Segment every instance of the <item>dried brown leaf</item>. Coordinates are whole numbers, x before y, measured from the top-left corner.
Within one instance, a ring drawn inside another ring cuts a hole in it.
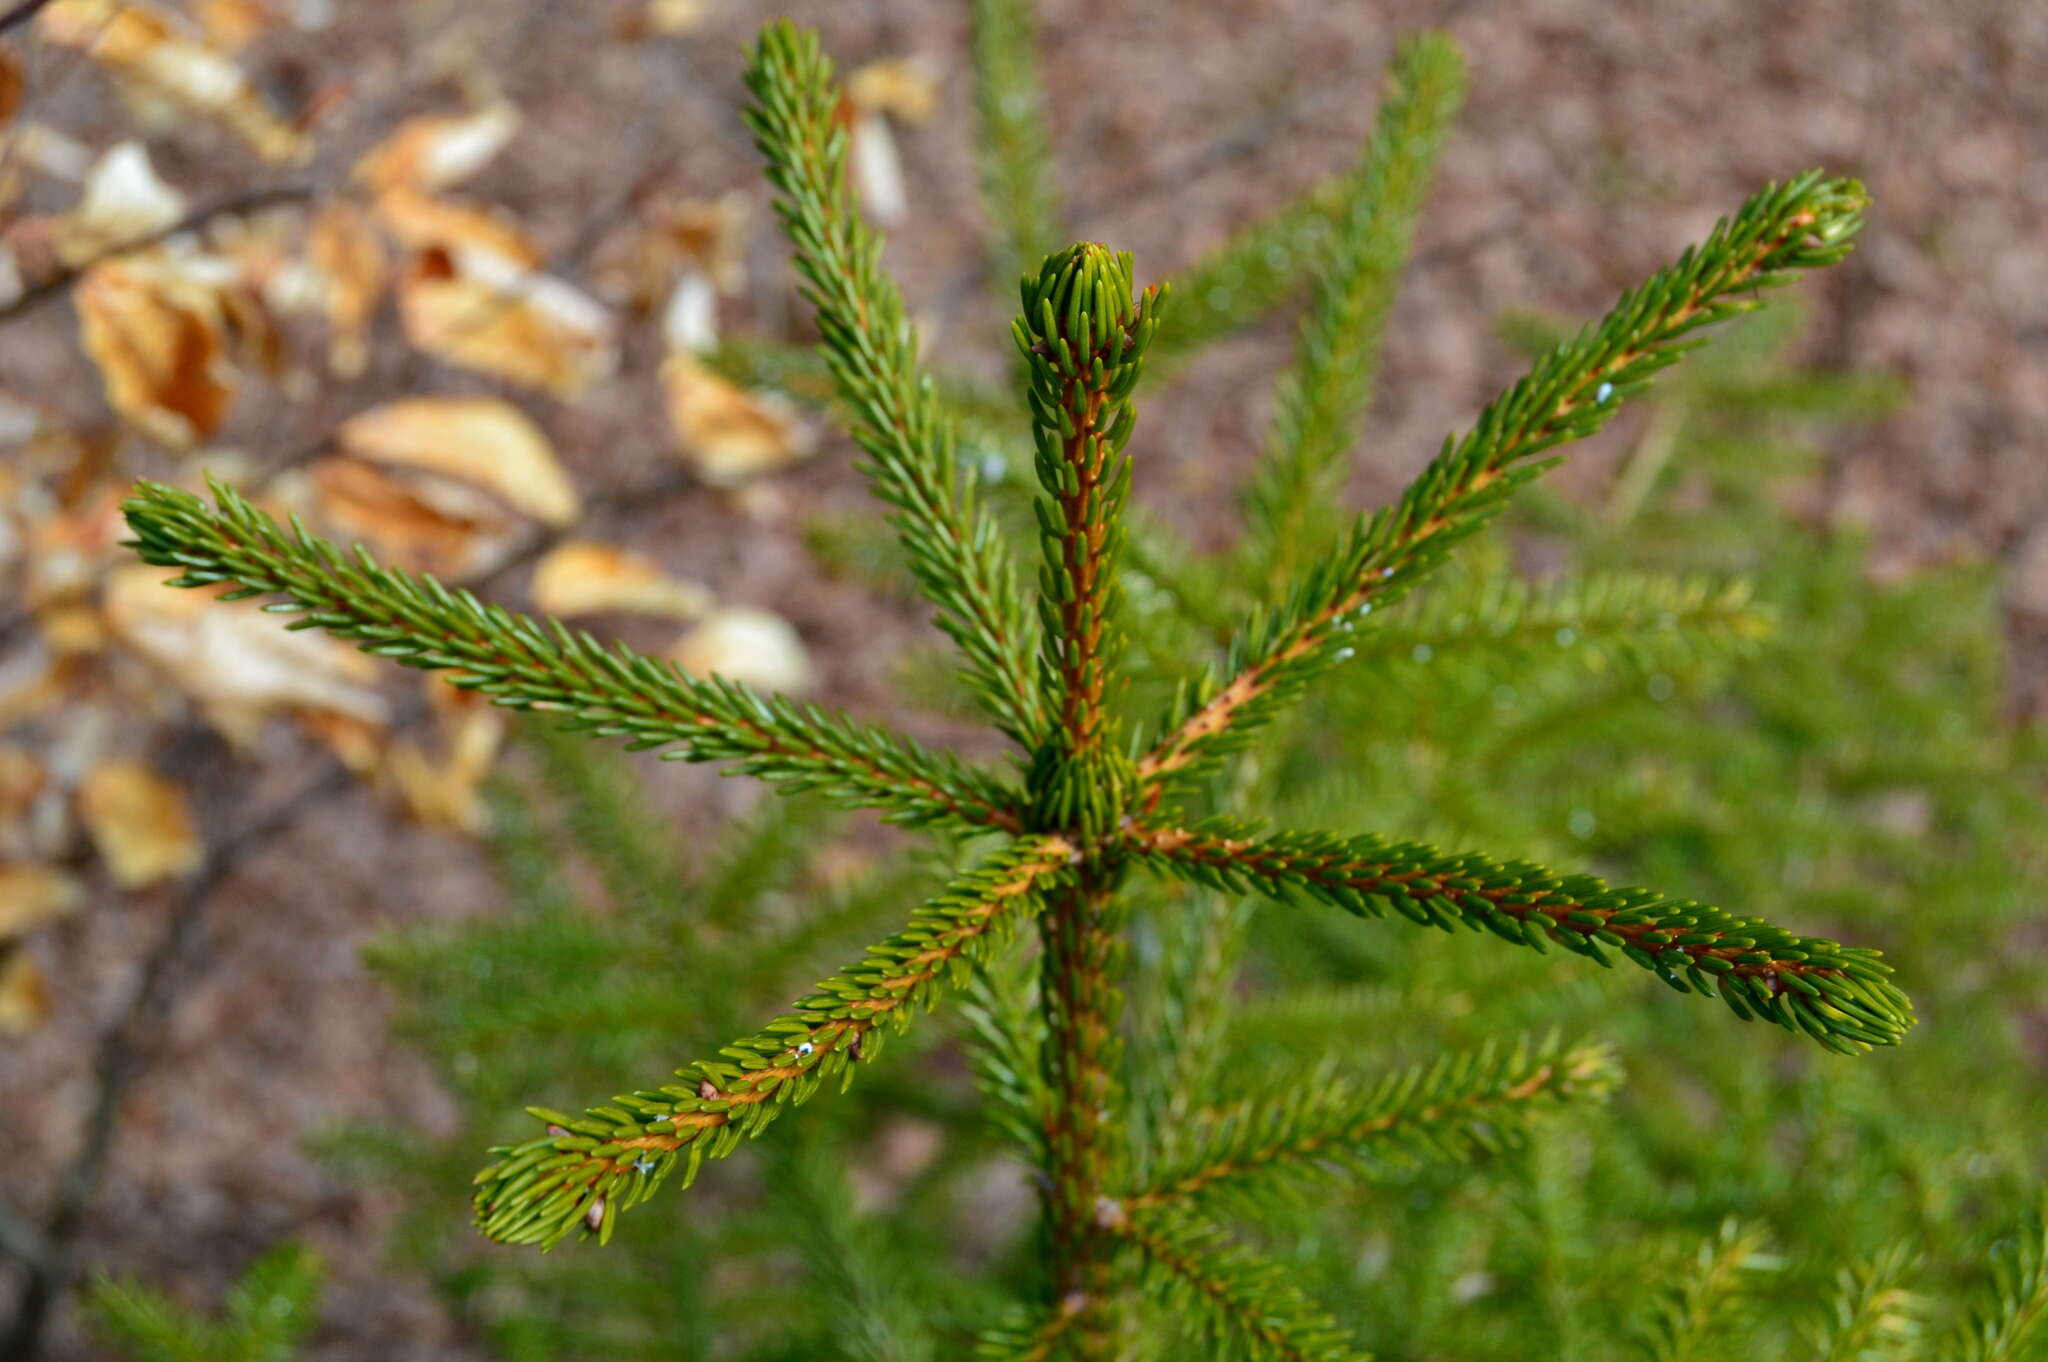
[[[226,419],[246,364],[274,356],[274,332],[259,300],[243,285],[239,268],[220,257],[154,252],[119,257],[86,271],[74,291],[84,347],[99,369],[112,407],[151,436],[174,447],[188,447],[216,433]]]
[[[535,607],[544,613],[568,617],[609,612],[644,614],[687,620],[698,618],[714,607],[715,599],[706,586],[667,576],[655,562],[639,554],[596,541],[568,541],[552,550],[537,563],[530,591]]]
[[[89,52],[94,60],[134,86],[215,118],[242,137],[264,158],[276,161],[299,161],[311,153],[310,140],[273,112],[233,59],[191,31],[178,14],[142,0],[56,0],[39,14],[41,33],[51,42]]]
[[[75,878],[51,867],[32,865],[0,865],[0,942],[15,940],[42,926],[75,912],[83,903],[84,891]]]
[[[328,708],[373,724],[386,721],[386,703],[370,685],[378,672],[371,659],[337,640],[309,631],[288,632],[253,602],[219,604],[202,591],[168,589],[161,584],[171,574],[159,567],[136,564],[110,572],[103,588],[102,608],[111,632],[125,645],[160,668],[169,679],[200,703],[219,728],[236,740],[251,737],[261,719],[278,711]]]
[[[308,225],[306,260],[318,278],[319,303],[331,326],[330,365],[338,376],[358,376],[368,364],[368,329],[391,275],[387,253],[368,209],[355,203],[338,199],[323,205]]]
[[[19,61],[8,48],[0,47],[0,127],[4,127],[20,108],[26,94],[26,78]]]
[[[66,264],[80,266],[114,249],[134,244],[177,223],[186,213],[186,199],[157,175],[141,141],[127,140],[107,149],[88,174],[79,205],[61,221],[56,234],[57,253]]]
[[[685,456],[707,482],[726,487],[778,469],[809,455],[817,447],[817,433],[788,401],[775,394],[750,392],[719,376],[688,352],[677,352],[663,363],[661,377],[669,415]]]
[[[490,491],[511,507],[557,528],[573,522],[581,511],[577,493],[543,432],[513,405],[495,398],[420,397],[388,403],[352,417],[338,428],[338,443],[348,454],[378,463],[455,478]]]
[[[797,693],[810,689],[816,678],[809,656],[793,626],[778,614],[758,608],[732,607],[717,610],[684,634],[671,649],[670,657],[694,676],[720,675],[773,692]]]
[[[100,763],[87,772],[78,790],[80,817],[116,886],[133,891],[185,874],[198,867],[203,849],[183,793],[142,764],[119,760]]]
[[[376,193],[401,187],[425,191],[444,189],[467,179],[489,162],[513,138],[521,121],[516,107],[500,102],[465,115],[445,116],[429,115],[407,119],[357,163],[354,178]]]
[[[35,962],[18,946],[0,946],[0,1034],[21,1035],[32,1030],[48,1017],[49,1009],[48,989],[41,971]]]

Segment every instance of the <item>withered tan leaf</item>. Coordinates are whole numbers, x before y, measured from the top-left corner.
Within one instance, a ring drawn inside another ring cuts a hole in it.
[[[375,465],[347,457],[319,459],[308,472],[319,520],[346,540],[366,542],[383,563],[459,581],[489,570],[501,561],[530,523],[484,489],[450,478]]]
[[[168,678],[199,702],[216,724],[233,738],[246,739],[264,716],[289,708],[331,709],[375,724],[386,721],[386,703],[371,686],[378,671],[371,659],[337,640],[311,631],[289,632],[253,602],[220,605],[207,591],[169,589],[161,584],[172,574],[159,567],[137,564],[111,571],[103,587],[102,606],[111,632],[125,645],[160,668]]]
[[[111,146],[88,173],[79,205],[60,222],[55,240],[62,261],[74,266],[89,262],[113,249],[133,245],[178,223],[186,211],[186,199],[157,175],[142,143],[131,139]]]
[[[676,352],[663,363],[661,375],[668,414],[686,458],[707,482],[726,487],[775,470],[810,455],[817,448],[818,434],[790,402],[776,394],[750,392],[721,377],[688,352]]]
[[[83,904],[84,889],[75,878],[51,866],[18,865],[0,865],[0,942],[15,940],[31,931],[74,912]]]
[[[534,387],[564,398],[580,394],[616,369],[617,355],[612,320],[601,304],[563,281],[544,274],[455,269],[455,261],[441,252],[413,256],[400,280],[399,297],[400,318],[410,343],[446,362]]]
[[[56,0],[39,13],[40,32],[51,42],[89,52],[92,58],[124,80],[219,120],[249,143],[265,159],[294,162],[311,154],[310,139],[275,114],[231,57],[209,45],[202,35],[192,32],[180,15],[144,0]]]
[[[87,772],[78,789],[79,815],[114,883],[123,889],[136,890],[188,873],[199,865],[203,849],[183,793],[143,764],[119,760],[100,763]]]
[[[536,566],[530,591],[535,605],[543,613],[568,617],[609,612],[644,614],[687,620],[700,617],[716,605],[712,593],[699,583],[672,578],[647,557],[597,541],[578,540],[563,543],[544,556]]]
[[[339,446],[351,455],[383,464],[456,478],[489,491],[514,508],[554,527],[572,523],[580,512],[580,498],[543,432],[514,406],[496,398],[421,397],[398,400],[366,411],[342,423],[337,434]]]
[[[504,214],[436,199],[402,185],[384,191],[375,201],[379,220],[408,251],[398,286],[400,318],[410,343],[448,362],[541,388],[560,396],[573,396],[613,371],[617,361],[615,325],[606,307],[575,287],[540,270],[541,253]]]
[[[501,101],[465,115],[425,115],[406,120],[356,164],[354,178],[376,193],[400,187],[429,191],[447,188],[474,175],[511,141],[521,123],[517,108]]]
[[[664,36],[674,36],[688,31],[698,26],[709,16],[709,0],[648,0],[644,12],[646,30]]]
[[[413,817],[423,823],[473,835],[483,832],[488,822],[481,795],[482,785],[503,745],[506,728],[504,712],[473,692],[462,691],[430,679],[428,694],[435,714],[437,735],[432,747],[404,736],[392,741],[385,756],[383,772]]]
[[[938,111],[939,91],[936,75],[927,64],[914,58],[891,58],[871,62],[853,72],[847,82],[847,98],[859,109],[887,114],[904,122],[919,123],[928,121]]]
[[[0,47],[0,128],[11,121],[23,102],[26,91],[26,78],[19,61],[7,47]]]
[[[220,430],[241,381],[243,360],[265,357],[273,345],[269,320],[232,263],[216,257],[152,252],[111,259],[86,271],[74,290],[84,348],[100,370],[109,402],[117,412],[155,438],[175,447],[189,447]]]
[[[336,374],[344,378],[358,376],[368,364],[368,328],[387,286],[390,268],[385,248],[368,209],[351,201],[337,198],[323,205],[309,223],[306,247],[307,262],[318,277],[321,306],[331,327],[330,364]]]
[[[406,184],[396,184],[379,194],[373,203],[378,220],[399,244],[411,252],[440,252],[450,257],[447,268],[455,272],[496,269],[501,272],[521,272],[538,268],[543,258],[539,249],[510,216],[498,210],[434,198]]]
[[[816,677],[809,657],[794,627],[778,614],[759,608],[729,607],[714,612],[684,634],[671,649],[669,656],[691,674],[698,676],[720,675],[773,692],[800,693],[812,687]]]
[[[0,944],[0,1034],[21,1035],[32,1030],[48,1017],[50,1006],[47,986],[40,968],[19,945],[11,946]]]

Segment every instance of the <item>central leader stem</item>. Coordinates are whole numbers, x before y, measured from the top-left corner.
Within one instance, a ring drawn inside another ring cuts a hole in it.
[[[1052,901],[1041,918],[1043,1006],[1050,1029],[1042,1060],[1053,1103],[1045,1128],[1049,1167],[1044,1197],[1047,1253],[1055,1308],[1078,1316],[1069,1343],[1074,1356],[1084,1362],[1109,1357],[1113,1328],[1108,1308],[1115,1243],[1104,1214],[1122,1158],[1123,1113],[1117,1072],[1120,995],[1117,987],[1122,953],[1113,892],[1106,876],[1091,871]]]

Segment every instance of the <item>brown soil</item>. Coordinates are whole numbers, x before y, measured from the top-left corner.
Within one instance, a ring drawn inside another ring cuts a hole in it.
[[[1367,9],[1299,0],[1046,0],[1044,41],[1074,232],[1136,249],[1144,274],[1167,273],[1355,155],[1396,36],[1424,24],[1448,26],[1469,56],[1473,82],[1396,316],[1357,491],[1383,497],[1517,369],[1489,322],[1510,305],[1590,316],[1765,180],[1818,164],[1868,180],[1876,203],[1853,262],[1806,286],[1809,360],[1902,374],[1917,394],[1907,413],[1832,450],[1833,516],[1870,525],[1882,572],[1968,556],[2008,561],[2018,703],[2038,707],[2048,635],[2048,336],[2048,7],[1969,0],[1935,7],[1870,0],[1388,4]],[[386,1000],[356,960],[360,943],[392,924],[489,912],[494,890],[473,844],[402,823],[378,798],[352,787],[241,860],[208,904],[163,1024],[149,1033],[79,1245],[83,1261],[211,1301],[256,1250],[285,1234],[305,1237],[334,1263],[318,1358],[462,1358],[474,1352],[423,1285],[382,1268],[377,1244],[393,1208],[315,1166],[299,1137],[344,1117],[446,1122],[446,1103],[421,1065],[384,1035]],[[628,4],[342,5],[330,32],[268,42],[250,60],[279,96],[349,82],[308,179],[331,185],[397,115],[458,103],[483,78],[521,105],[528,123],[512,148],[464,192],[505,205],[568,258],[593,225],[656,187],[753,195],[752,292],[726,323],[735,331],[791,327],[787,277],[739,120],[738,46],[767,11],[728,3],[686,38],[632,44],[617,38]],[[806,516],[859,503],[843,442],[749,501],[702,489],[609,515],[595,530],[796,622],[823,670],[823,698],[948,739],[944,723],[904,715],[888,693],[892,658],[925,635],[915,609],[822,577],[800,545]],[[1000,373],[1002,320],[985,280],[970,148],[965,6],[946,0],[815,0],[788,5],[846,62],[915,55],[943,72],[943,116],[900,133],[915,210],[889,254],[938,347]],[[95,1092],[90,1056],[178,905],[177,889],[125,897],[101,882],[87,911],[31,943],[55,988],[52,1020],[0,1052],[0,1195],[31,1223],[45,1217]],[[1258,445],[1269,376],[1286,360],[1288,317],[1216,349],[1144,409],[1138,490],[1205,544],[1231,533],[1230,491]],[[638,485],[670,459],[652,373],[659,342],[642,333],[617,383],[574,409],[532,404],[587,492]],[[307,777],[318,756],[283,728],[240,757],[178,728],[154,753],[195,788],[212,844]],[[338,416],[401,390],[474,390],[477,382],[406,358],[389,335],[369,377],[308,403],[250,402],[227,441],[269,458],[316,442]],[[0,327],[0,372],[8,385],[53,395],[83,423],[108,420],[62,306]],[[32,53],[31,76],[58,84],[37,115],[100,147],[127,117],[99,77],[46,50]],[[153,139],[160,171],[201,200],[265,175],[204,127]],[[737,784],[669,766],[656,777],[686,831],[730,813],[745,796]],[[67,1308],[50,1332],[50,1358],[96,1355]],[[1612,440],[1573,462],[1580,486],[1600,477]]]

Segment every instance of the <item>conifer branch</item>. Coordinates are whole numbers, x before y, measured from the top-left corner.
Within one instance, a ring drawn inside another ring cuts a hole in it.
[[[1079,1298],[1070,1298],[1038,1311],[1017,1311],[1014,1318],[984,1331],[975,1342],[973,1356],[977,1362],[1044,1362],[1056,1354],[1076,1322],[1082,1318],[1086,1304]]]
[[[1394,59],[1374,128],[1319,277],[1311,306],[1300,332],[1294,363],[1279,381],[1266,455],[1247,490],[1248,564],[1258,583],[1285,581],[1325,543],[1359,418],[1370,400],[1383,335],[1441,142],[1462,102],[1465,73],[1459,50],[1445,34],[1428,31],[1403,43]]]
[[[296,525],[290,533],[225,484],[211,483],[216,507],[182,490],[144,481],[123,507],[143,561],[184,570],[173,586],[229,586],[221,600],[280,595],[265,611],[302,616],[285,628],[318,627],[361,643],[363,650],[413,668],[445,671],[451,684],[487,695],[498,706],[562,716],[570,728],[626,739],[629,751],[668,747],[662,760],[720,761],[789,790],[818,789],[846,805],[884,808],[893,821],[1017,830],[1017,795],[948,754],[930,752],[902,737],[781,697],[768,698],[725,678],[689,679],[672,664],[508,611],[424,576],[378,566],[360,547],[352,555]]]
[[[1132,256],[1089,243],[1047,257],[1037,278],[1021,281],[1022,311],[1012,331],[1025,365],[1042,497],[1037,503],[1043,550],[1039,599],[1044,645],[1039,674],[1049,722],[1047,740],[1035,754],[1031,783],[1039,826],[1106,830],[1122,812],[1121,786],[1128,786],[1128,761],[1117,748],[1104,700],[1122,631],[1117,618],[1120,596],[1116,565],[1132,469],[1125,450],[1137,417],[1131,399],[1164,297],[1156,286],[1134,298]]]
[[[1020,276],[1064,238],[1047,111],[1047,99],[1039,73],[1037,25],[1030,0],[973,0],[972,50],[977,121],[976,148],[984,208],[995,238],[990,250],[992,276],[1006,292],[1010,280]]]
[[[1938,1355],[1961,1362],[2017,1362],[2034,1354],[2030,1342],[2048,1315],[2048,1216],[2037,1212],[2017,1238],[2001,1244],[1991,1257],[1992,1277],[1987,1299],[1974,1308],[1958,1334]]]
[[[1815,1362],[1912,1362],[1918,1354],[1923,1328],[1924,1301],[1900,1284],[1914,1261],[1912,1253],[1895,1249],[1858,1268],[1844,1268],[1838,1275],[1838,1288],[1827,1322],[1813,1334],[1810,1352]]]
[[[1107,1204],[1100,1216],[1116,1235],[1134,1247],[1141,1257],[1145,1280],[1208,1346],[1204,1356],[1216,1362],[1367,1362],[1367,1355],[1293,1284],[1287,1268],[1230,1242],[1218,1227],[1183,1212],[1156,1207],[1133,1208]]]
[[[1764,1236],[1756,1230],[1746,1230],[1732,1220],[1724,1224],[1718,1236],[1701,1244],[1692,1262],[1684,1267],[1661,1303],[1645,1341],[1646,1362],[1698,1362],[1727,1357],[1732,1353],[1722,1333],[1747,1286],[1749,1274],[1779,1268],[1780,1261],[1764,1252]]]
[[[1775,628],[1776,614],[1754,600],[1750,583],[1624,572],[1584,575],[1548,586],[1505,574],[1453,589],[1433,588],[1409,607],[1354,635],[1361,664],[1398,661],[1443,662],[1473,651],[1499,667],[1518,664],[1534,656],[1554,656],[1567,648],[1599,665],[1621,663],[1640,668],[1724,655],[1753,647]]]
[[[1170,278],[1177,300],[1174,325],[1159,338],[1152,355],[1155,377],[1164,378],[1205,347],[1265,317],[1294,296],[1333,240],[1336,222],[1347,214],[1363,189],[1356,169],[1327,177],[1257,222],[1247,225],[1222,244]]]
[[[676,1071],[677,1082],[622,1095],[577,1117],[535,1108],[533,1114],[551,1126],[548,1135],[492,1151],[501,1157],[477,1175],[477,1224],[494,1240],[550,1247],[578,1229],[608,1241],[618,1213],[648,1198],[680,1166],[687,1187],[704,1161],[724,1157],[764,1129],[784,1106],[806,1102],[829,1078],[850,1083],[855,1065],[877,1058],[887,1033],[900,1030],[979,960],[1065,878],[1076,849],[1057,837],[1017,839],[921,907],[904,929],[876,946],[762,1029]]]
[[[1012,966],[1012,956],[987,961],[966,986],[958,1009],[969,1027],[968,1058],[981,1092],[994,1105],[993,1123],[1025,1152],[1031,1167],[1044,1168],[1049,1162],[1044,1139],[1054,1104],[1041,1069],[1045,1027],[1029,989],[1029,976]]]
[[[1610,1049],[1594,1044],[1566,1050],[1553,1039],[1533,1047],[1525,1042],[1505,1052],[1493,1045],[1440,1058],[1365,1087],[1325,1071],[1309,1074],[1229,1102],[1200,1122],[1185,1153],[1168,1161],[1123,1202],[1128,1209],[1194,1203],[1256,1213],[1267,1194],[1303,1180],[1345,1172],[1369,1179],[1425,1162],[1457,1162],[1519,1144],[1538,1114],[1562,1104],[1606,1099],[1620,1073]]]
[[[1470,432],[1452,438],[1394,506],[1361,518],[1273,609],[1255,618],[1229,652],[1220,675],[1188,690],[1170,714],[1162,737],[1138,765],[1146,784],[1195,776],[1247,742],[1251,732],[1297,695],[1312,677],[1353,655],[1349,636],[1354,620],[1399,599],[1445,559],[1455,543],[1482,528],[1520,487],[1556,462],[1537,455],[1599,431],[1623,400],[1648,388],[1654,375],[1700,341],[1685,338],[1702,327],[1762,305],[1738,294],[1789,283],[1801,271],[1837,262],[1849,251],[1867,198],[1855,180],[1824,180],[1817,171],[1763,190],[1671,266],[1623,297],[1604,319],[1561,345],[1487,407]]]
[[[962,648],[969,684],[1007,735],[1033,747],[1042,726],[1030,658],[1036,642],[998,529],[979,504],[974,480],[955,463],[955,431],[931,380],[918,369],[916,332],[907,319],[900,290],[880,267],[881,239],[854,211],[846,176],[847,138],[838,121],[840,97],[815,33],[781,21],[762,29],[745,77],[756,101],[747,116],[779,197],[776,204],[821,332],[821,344],[878,497],[895,509],[892,519],[920,586],[937,611],[937,625]]]
[[[1558,874],[1527,861],[1499,862],[1475,853],[1445,854],[1430,845],[1314,832],[1258,833],[1244,825],[1217,819],[1186,828],[1136,827],[1127,836],[1135,860],[1156,871],[1232,892],[1259,892],[1288,903],[1323,902],[1367,918],[1394,912],[1420,925],[1450,930],[1462,926],[1545,952],[1553,945],[1611,967],[1613,954],[1621,954],[1679,991],[1721,998],[1739,1018],[1767,1020],[1843,1054],[1897,1043],[1914,1022],[1910,1002],[1890,980],[1891,969],[1877,951],[1789,933],[1764,921],[1640,888],[1616,888],[1589,874]]]

